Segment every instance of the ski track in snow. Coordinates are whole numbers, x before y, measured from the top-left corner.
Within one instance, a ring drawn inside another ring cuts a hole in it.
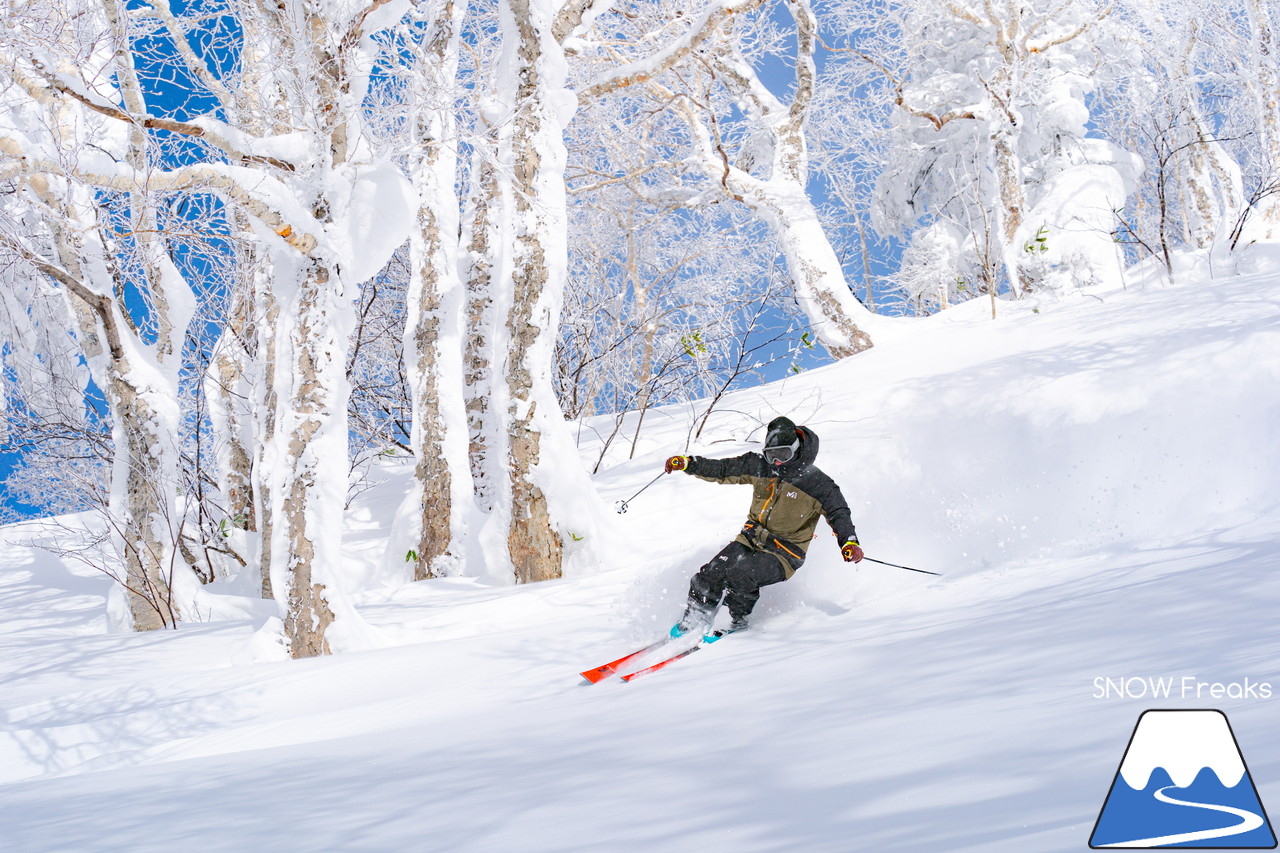
[[[1084,849],[1136,716],[1151,705],[1206,708],[1206,700],[1100,700],[1092,697],[1096,676],[1195,676],[1208,681],[1263,680],[1278,686],[1280,473],[1271,432],[1280,417],[1280,283],[1259,275],[1187,287],[1005,305],[994,323],[975,302],[926,320],[853,359],[732,396],[692,452],[726,456],[757,445],[759,422],[786,411],[822,436],[821,466],[842,485],[869,556],[945,572],[941,580],[872,565],[845,566],[823,525],[807,563],[790,582],[765,589],[753,626],[646,679],[581,687],[578,673],[652,641],[677,617],[690,574],[738,530],[749,493],[676,475],[660,479],[605,531],[617,564],[561,581],[513,588],[453,578],[402,586],[380,560],[399,546],[388,527],[404,487],[400,469],[354,507],[347,561],[364,581],[356,605],[386,646],[312,661],[280,662],[259,632],[273,606],[229,595],[209,596],[218,620],[161,634],[105,634],[106,579],[25,544],[44,529],[34,522],[0,529],[0,846],[6,853],[295,850],[514,853],[717,851],[836,853],[1065,853]],[[650,411],[634,460],[610,459],[596,480],[604,512],[649,481],[664,457],[685,447],[689,409]],[[1264,801],[1280,801],[1280,739],[1272,700],[1223,700]]]

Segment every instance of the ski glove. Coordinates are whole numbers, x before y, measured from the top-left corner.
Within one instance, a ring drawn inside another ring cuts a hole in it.
[[[864,558],[864,554],[863,550],[855,540],[849,540],[843,546],[841,550],[843,558],[846,562],[859,562]]]
[[[689,463],[689,457],[681,455],[669,457],[665,464],[665,472],[669,474],[675,471],[681,471],[686,469]]]

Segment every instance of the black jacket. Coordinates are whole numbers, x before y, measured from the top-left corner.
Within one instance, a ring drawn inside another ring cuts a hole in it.
[[[760,453],[752,452],[724,459],[691,456],[686,472],[700,478],[716,482],[750,484],[754,490],[748,519],[737,541],[753,549],[772,553],[782,561],[788,578],[803,563],[819,517],[824,516],[840,544],[857,538],[847,503],[835,482],[814,464],[819,446],[818,436],[806,427],[796,427],[802,443],[795,459],[781,466],[771,466]]]

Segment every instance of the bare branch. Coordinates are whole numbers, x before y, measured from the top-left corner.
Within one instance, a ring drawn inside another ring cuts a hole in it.
[[[603,179],[589,185],[573,186],[567,188],[567,192],[571,195],[579,195],[597,191],[605,187],[628,182],[661,168],[667,164],[661,163],[651,163],[647,165],[624,174],[607,176],[602,172],[584,169],[580,175],[566,176],[566,182],[570,183],[576,178],[588,175],[598,176]]]
[[[232,96],[222,81],[212,74],[202,60],[196,55],[179,22],[173,14],[168,0],[145,0],[160,19],[187,67],[216,98],[224,108],[231,104]]]

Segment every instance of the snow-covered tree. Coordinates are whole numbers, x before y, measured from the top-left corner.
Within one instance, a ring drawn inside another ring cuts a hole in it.
[[[333,463],[348,458],[347,357],[359,285],[374,276],[408,235],[411,210],[408,185],[385,151],[378,150],[364,128],[362,106],[379,50],[371,35],[396,22],[403,11],[383,1],[356,8],[316,2],[295,2],[265,7],[245,5],[240,10],[261,42],[246,50],[255,86],[235,106],[239,134],[249,135],[247,148],[271,151],[276,161],[254,170],[252,192],[267,195],[267,207],[279,206],[288,216],[258,214],[255,231],[271,256],[271,296],[277,308],[270,334],[277,348],[270,378],[275,401],[273,442],[266,459],[272,516],[270,574],[294,656],[323,653],[335,639],[351,641],[354,636],[331,633],[331,623],[358,631],[359,619],[342,594],[341,521],[347,487],[347,465]],[[222,130],[213,118],[203,117],[201,124]]]
[[[94,219],[91,206],[103,192],[126,193],[156,340],[145,351],[121,336],[128,325],[107,276],[88,284],[64,256],[57,268],[33,251],[31,261],[92,306],[118,375],[107,379],[117,426],[117,459],[134,459],[140,478],[117,484],[120,501],[155,503],[132,510],[147,515],[145,542],[158,571],[172,571],[173,559],[160,543],[159,523],[178,524],[165,484],[174,482],[176,370],[192,301],[156,224],[154,193],[213,192],[247,216],[271,268],[267,335],[277,350],[269,366],[274,430],[259,467],[271,504],[270,569],[292,651],[299,656],[323,652],[332,638],[327,628],[341,615],[356,628],[358,619],[341,596],[340,535],[347,469],[329,463],[347,457],[346,354],[358,285],[375,274],[409,232],[408,186],[385,152],[376,149],[363,129],[361,108],[379,47],[370,36],[399,18],[403,10],[380,0],[359,8],[303,0],[269,6],[235,2],[226,8],[245,34],[239,55],[200,56],[190,35],[203,25],[199,9],[177,15],[164,0],[136,9],[107,0],[102,25],[95,30],[84,15],[74,20],[81,43],[50,45],[33,38],[14,51],[13,82],[27,96],[23,108],[43,111],[18,126],[46,128],[60,112],[74,121],[114,125],[120,153],[108,164],[101,155],[86,156],[82,138],[40,140],[9,133],[0,141],[13,166],[32,185],[53,180],[80,187],[80,234]],[[133,59],[154,32],[170,46],[167,56],[206,97],[199,115],[165,115],[165,103],[149,103]],[[115,264],[117,248],[101,240],[94,247],[77,246],[67,253],[83,269],[87,259],[106,271]],[[178,163],[159,156],[151,142],[163,134],[199,141]],[[82,44],[96,46],[99,62],[73,52]],[[146,366],[121,361],[150,350]],[[135,441],[127,426],[134,421],[144,424]],[[172,444],[171,458],[149,461]]]
[[[1135,197],[1125,209],[1122,237],[1136,258],[1155,256],[1171,275],[1179,252],[1222,256],[1255,240],[1272,238],[1280,189],[1280,148],[1276,143],[1278,85],[1274,59],[1273,11],[1268,4],[1245,0],[1206,7],[1191,0],[1129,0],[1118,8],[1120,36],[1136,47],[1133,67],[1112,90],[1102,92],[1099,124],[1111,138],[1141,157],[1145,167]]]
[[[654,114],[669,111],[682,125],[678,157],[688,171],[682,190],[685,204],[706,204],[729,199],[745,205],[770,226],[786,258],[795,297],[822,345],[837,358],[870,348],[877,318],[854,298],[840,263],[809,195],[809,161],[806,131],[815,90],[817,23],[808,0],[787,3],[788,26],[775,28],[763,0],[723,1],[688,10],[657,3],[642,7],[632,20],[615,25],[629,36],[606,46],[602,53],[614,62],[581,87],[584,93],[595,98],[636,86],[649,100],[634,120],[647,121]],[[762,80],[760,68],[766,60],[785,56],[787,43],[794,45],[785,60],[795,69],[789,100],[778,97]],[[674,31],[673,37],[654,50],[645,30]]]
[[[458,78],[464,23],[468,8],[466,0],[447,0],[439,4],[417,3],[409,18],[411,36],[418,44],[408,90],[405,132],[410,134],[414,157],[407,170],[417,198],[416,222],[410,233],[410,274],[405,327],[404,354],[411,399],[411,448],[417,462],[412,486],[399,515],[409,533],[405,538],[415,558],[415,578],[422,579],[448,573],[460,562],[471,502],[472,485],[467,457],[467,429],[462,377],[463,341],[463,292],[459,264],[458,149],[459,145]]]
[[[264,373],[255,354],[258,350],[258,328],[267,322],[255,312],[257,295],[263,290],[264,264],[260,247],[251,241],[238,240],[232,244],[232,278],[224,294],[226,309],[222,317],[221,335],[211,348],[201,388],[212,431],[211,449],[213,477],[221,513],[218,524],[228,550],[249,569],[258,573],[259,588],[264,598],[272,598],[268,557],[262,549],[262,531],[268,528],[258,467],[262,446],[256,398]],[[249,225],[236,213],[239,222],[236,231],[248,231]]]
[[[1252,147],[1254,155],[1245,167],[1250,179],[1249,202],[1251,208],[1255,208],[1257,223],[1248,236],[1253,239],[1273,240],[1280,237],[1280,69],[1280,32],[1277,28],[1277,13],[1274,2],[1267,0],[1247,0],[1244,19],[1248,21],[1249,29],[1235,77],[1247,99],[1249,109],[1242,111],[1251,121],[1257,135]],[[1242,19],[1237,14],[1229,19],[1236,24]]]
[[[564,132],[577,104],[567,85],[567,65],[561,42],[574,28],[559,21],[561,13],[581,17],[583,4],[563,10],[545,0],[511,0],[498,6],[499,40],[495,71],[480,108],[483,131],[477,134],[466,238],[468,348],[467,373],[473,480],[485,516],[473,539],[490,574],[508,565],[519,583],[560,576],[567,541],[594,538],[592,511],[573,506],[593,491],[576,459],[552,381],[553,355],[567,274]]]
[[[18,205],[0,205],[0,342],[0,446],[21,455],[21,465],[4,482],[8,495],[52,513],[74,512],[106,505],[109,487],[110,431],[93,405],[86,405],[85,392],[92,379],[74,331],[79,327],[68,296],[35,271],[24,257],[10,248],[10,240],[24,244],[42,242],[40,221]]]
[[[163,206],[173,186],[162,178],[155,181],[155,155],[144,121],[123,122],[128,115],[147,116],[146,100],[130,44],[127,16],[120,4],[111,1],[69,10],[40,2],[18,6],[6,29],[3,54],[12,58],[3,71],[5,122],[0,134],[1,171],[22,190],[11,203],[39,216],[39,227],[2,235],[6,248],[48,287],[57,287],[68,303],[83,355],[111,410],[115,450],[109,511],[116,549],[125,562],[128,611],[139,630],[172,626],[182,617],[182,594],[175,596],[175,585],[191,588],[195,579],[177,551],[185,518],[175,498],[181,445],[178,401],[184,339],[196,302],[161,235],[173,222]]]
[[[942,219],[966,234],[968,268],[984,267],[977,255],[985,230],[995,233],[1003,284],[1018,294],[1030,289],[1119,279],[1119,262],[1105,250],[1110,241],[1112,210],[1122,205],[1135,168],[1124,153],[1098,139],[1086,139],[1089,117],[1086,98],[1108,66],[1097,46],[1111,8],[1093,0],[1073,0],[1042,9],[1013,2],[960,3],[844,4],[832,18],[841,36],[833,59],[832,83],[893,103],[893,120],[877,184],[877,228],[886,235],[908,233]],[[1032,258],[1027,249],[1045,236],[1052,259]]]
[[[585,429],[591,417],[612,412],[612,429],[598,437],[603,440],[598,468],[617,440],[625,439],[631,457],[650,407],[712,398],[804,345],[802,334],[784,322],[799,313],[791,306],[789,287],[777,285],[772,265],[779,251],[766,225],[745,210],[713,206],[692,210],[641,201],[639,185],[602,184],[580,165],[571,183],[577,203],[571,212],[572,276],[557,355],[557,386],[569,416],[579,420],[578,430]],[[771,317],[779,334],[767,354],[762,352],[750,319],[758,315]]]

